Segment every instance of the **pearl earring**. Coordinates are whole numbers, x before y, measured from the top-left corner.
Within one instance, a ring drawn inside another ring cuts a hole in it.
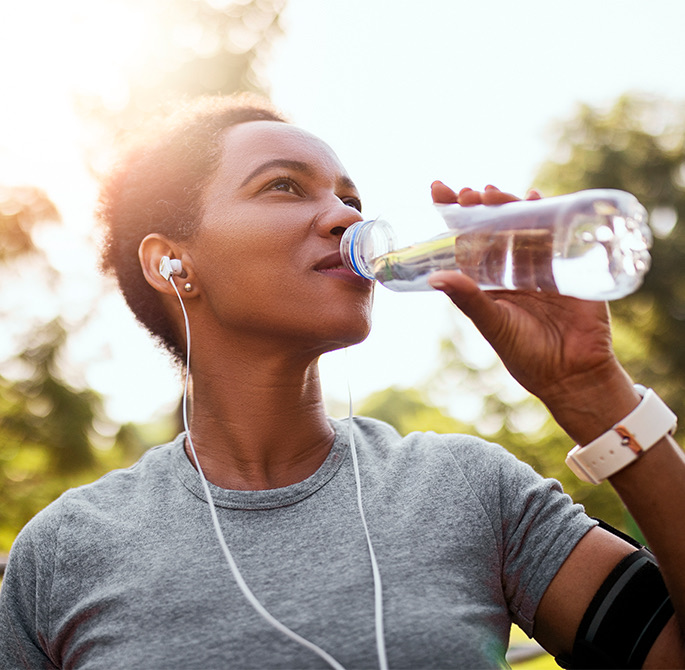
[[[187,293],[188,292],[192,291],[192,285],[190,282],[187,282],[186,284],[185,282],[184,289]]]

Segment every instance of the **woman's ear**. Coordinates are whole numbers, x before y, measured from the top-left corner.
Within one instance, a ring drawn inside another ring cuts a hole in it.
[[[154,233],[145,237],[139,246],[138,255],[142,270],[146,280],[155,290],[165,294],[176,294],[170,283],[180,281],[184,285],[192,286],[189,269],[190,260],[187,256],[184,260],[182,248],[162,235]]]

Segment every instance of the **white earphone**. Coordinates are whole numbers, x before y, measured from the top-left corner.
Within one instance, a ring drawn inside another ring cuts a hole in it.
[[[168,281],[172,275],[181,275],[183,271],[181,259],[171,259],[167,256],[163,256],[160,260],[159,269],[160,274]]]

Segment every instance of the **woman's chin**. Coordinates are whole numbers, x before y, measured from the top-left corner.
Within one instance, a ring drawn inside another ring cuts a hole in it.
[[[322,354],[342,349],[362,343],[368,336],[370,332],[370,322],[368,325],[355,331],[348,330],[344,333],[338,332],[326,341],[321,341],[320,352]]]

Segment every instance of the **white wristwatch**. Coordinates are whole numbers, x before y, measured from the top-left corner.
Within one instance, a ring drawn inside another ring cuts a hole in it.
[[[674,434],[677,424],[677,417],[652,389],[636,385],[636,389],[643,398],[639,405],[621,421],[606,432],[585,446],[575,446],[567,455],[566,464],[583,481],[598,484],[630,464],[667,434]]]

